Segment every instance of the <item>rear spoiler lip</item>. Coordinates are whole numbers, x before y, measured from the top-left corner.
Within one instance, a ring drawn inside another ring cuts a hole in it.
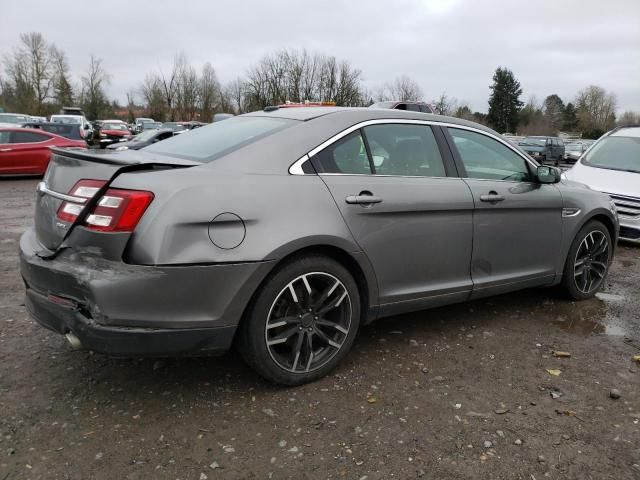
[[[89,161],[97,163],[126,166],[144,164],[152,164],[160,166],[178,168],[183,168],[202,165],[202,163],[190,160],[176,158],[163,156],[159,158],[150,158],[146,159],[140,158],[135,160],[131,159],[121,158],[119,153],[111,152],[98,153],[98,151],[90,153],[84,150],[72,149],[60,147],[50,147],[51,153],[70,158]],[[145,154],[137,153],[141,158]]]

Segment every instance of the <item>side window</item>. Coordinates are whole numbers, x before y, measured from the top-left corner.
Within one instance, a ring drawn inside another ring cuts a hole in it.
[[[420,111],[424,113],[433,113],[431,108],[428,105],[424,104],[422,105],[420,105]]]
[[[10,132],[6,131],[0,131],[0,144],[8,144],[9,142],[9,140]]]
[[[419,112],[420,110],[420,106],[416,104],[407,104],[407,110],[411,111],[415,111]]]
[[[323,150],[313,157],[313,162],[315,167],[319,173],[367,174],[372,173],[370,164],[362,138],[360,131],[355,131],[334,143]]]
[[[442,177],[446,176],[444,164],[435,138],[431,127],[424,125],[402,124],[380,124],[365,127],[364,131],[372,157],[376,174],[387,175],[414,176]]]
[[[13,131],[11,135],[11,143],[33,143],[46,141],[50,138],[45,135],[30,131],[25,131],[17,132]]]
[[[530,181],[531,177],[526,161],[520,156],[509,148],[491,137],[478,133],[466,130],[454,128],[447,129],[451,135],[462,162],[469,178],[516,181]]]

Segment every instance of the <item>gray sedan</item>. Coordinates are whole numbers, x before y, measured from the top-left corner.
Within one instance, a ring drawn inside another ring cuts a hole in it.
[[[360,326],[382,317],[528,288],[562,284],[571,299],[590,299],[605,281],[618,233],[618,221],[609,196],[561,179],[557,168],[537,165],[527,154],[484,126],[449,117],[394,110],[327,108],[279,109],[275,107],[208,125],[137,151],[105,152],[55,151],[46,175],[38,187],[35,226],[21,237],[20,254],[28,310],[42,326],[66,335],[73,345],[119,356],[224,353],[234,342],[249,365],[271,381],[291,385],[312,381],[328,373],[348,353]]]

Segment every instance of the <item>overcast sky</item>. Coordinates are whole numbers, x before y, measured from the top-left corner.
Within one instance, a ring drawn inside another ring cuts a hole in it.
[[[91,2],[76,0],[2,0],[0,36],[0,54],[10,51],[22,32],[38,31],[67,53],[76,80],[86,68],[91,53],[103,59],[111,78],[109,94],[124,103],[126,92],[137,86],[148,71],[169,70],[174,54],[184,50],[192,64],[199,66],[210,60],[222,82],[233,79],[266,54],[281,48],[294,48],[329,54],[349,61],[361,71],[366,86],[373,89],[404,73],[419,83],[428,101],[443,93],[468,102],[473,110],[486,111],[492,74],[499,65],[510,68],[522,84],[524,101],[534,94],[539,101],[556,92],[566,102],[572,100],[578,90],[593,83],[617,94],[618,109],[640,111],[640,0],[377,0],[355,1],[215,0],[150,0]]]

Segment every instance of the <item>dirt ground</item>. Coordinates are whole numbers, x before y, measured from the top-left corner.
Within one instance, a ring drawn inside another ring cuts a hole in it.
[[[84,351],[73,351],[64,338],[39,327],[25,312],[17,255],[19,234],[31,223],[36,179],[0,180],[0,479],[354,479],[453,479],[457,478],[528,479],[640,479],[640,366],[631,357],[640,353],[640,248],[620,246],[603,294],[587,302],[571,303],[555,290],[532,290],[380,321],[362,330],[350,355],[334,374],[308,386],[286,389],[269,385],[251,372],[234,353],[218,358],[120,360]],[[570,351],[571,358],[555,358],[551,351]],[[620,399],[609,398],[613,388],[620,391]],[[551,375],[546,369],[560,369],[560,376]]]

